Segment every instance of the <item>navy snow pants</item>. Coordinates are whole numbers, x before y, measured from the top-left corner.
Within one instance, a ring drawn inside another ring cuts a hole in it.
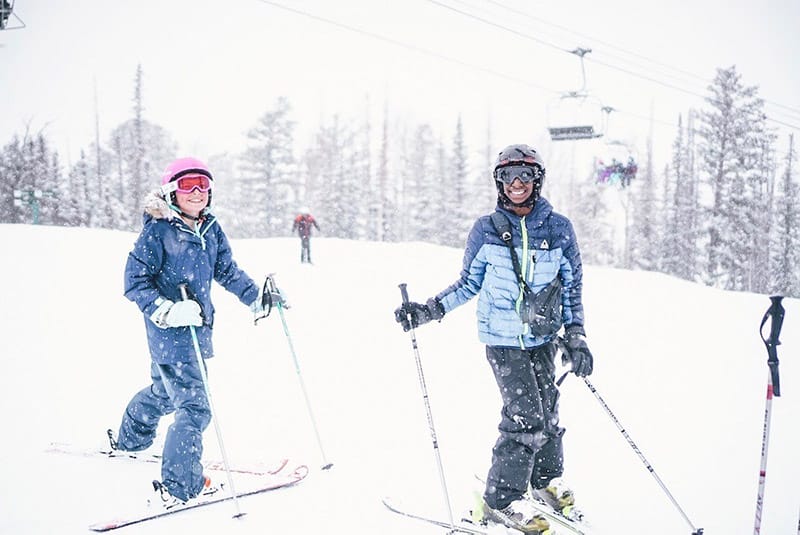
[[[529,483],[535,488],[543,488],[553,479],[562,475],[563,471],[562,437],[565,430],[559,426],[558,405],[559,393],[555,384],[555,348],[553,344],[546,344],[529,350],[486,346],[487,358],[491,366],[501,393],[503,404],[499,427],[500,435],[493,449],[492,464],[488,474],[484,498],[487,504],[494,509],[502,509],[521,497],[526,491]]]
[[[183,500],[187,500],[199,494],[204,484],[203,468],[200,462],[202,455],[202,434],[211,421],[210,407],[197,361],[165,365],[160,365],[153,362],[151,366],[152,384],[134,395],[124,413],[117,440],[119,449],[127,451],[141,451],[151,446],[155,438],[160,418],[174,412],[174,421],[169,427],[164,445],[161,471],[162,481],[171,495]]]

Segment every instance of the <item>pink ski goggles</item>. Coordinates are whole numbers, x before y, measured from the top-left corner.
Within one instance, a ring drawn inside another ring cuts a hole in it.
[[[187,175],[179,178],[168,183],[163,186],[165,193],[176,191],[185,194],[190,193],[196,189],[202,192],[207,192],[211,190],[212,182],[210,178],[204,175]]]

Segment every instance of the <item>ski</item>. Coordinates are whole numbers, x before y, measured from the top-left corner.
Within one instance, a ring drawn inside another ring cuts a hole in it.
[[[191,510],[232,500],[234,496],[229,495],[220,497],[210,496],[206,498],[197,498],[184,505],[167,510],[155,509],[150,512],[96,523],[89,526],[90,530],[96,532],[107,532],[128,526],[145,522]],[[260,494],[275,490],[292,486],[303,480],[308,475],[308,468],[304,465],[299,465],[293,469],[286,469],[288,463],[284,462],[282,469],[276,473],[264,475],[259,477],[258,487],[248,491],[238,493],[238,498]]]
[[[472,535],[488,535],[489,532],[482,526],[470,522],[466,520],[462,520],[453,524],[446,521],[409,512],[399,507],[387,496],[382,499],[383,504],[391,511],[399,515],[429,523],[456,532]]]
[[[77,456],[87,458],[100,458],[123,462],[150,463],[160,464],[162,460],[161,455],[147,452],[130,452],[114,450],[109,447],[94,449],[86,449],[65,443],[51,442],[44,452]],[[283,458],[277,466],[271,467],[261,463],[245,466],[231,466],[231,472],[260,476],[274,474],[283,469],[289,460]],[[202,463],[205,470],[224,471],[225,467],[223,461],[212,459],[204,459]]]
[[[540,513],[546,517],[551,524],[551,529],[557,534],[590,535],[591,531],[586,524],[572,520],[566,517],[553,509],[547,504],[542,501],[533,498],[526,493],[524,499],[529,503]],[[485,479],[479,475],[474,475],[478,481],[485,485]]]

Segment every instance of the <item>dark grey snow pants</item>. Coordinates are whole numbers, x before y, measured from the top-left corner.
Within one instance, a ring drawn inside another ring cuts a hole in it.
[[[492,464],[488,474],[484,498],[489,506],[495,509],[502,509],[525,493],[529,483],[535,488],[543,488],[554,478],[561,476],[563,469],[562,437],[565,430],[559,426],[558,406],[559,394],[555,381],[555,348],[553,344],[547,344],[528,350],[487,346],[487,358],[491,366],[501,393],[503,405],[499,427],[500,435],[493,449]]]

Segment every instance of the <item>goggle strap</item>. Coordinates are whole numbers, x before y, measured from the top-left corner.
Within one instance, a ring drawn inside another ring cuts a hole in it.
[[[175,182],[180,178],[189,174],[197,174],[205,176],[209,178],[209,180],[213,180],[213,178],[208,170],[197,168],[189,168],[191,169],[186,169],[179,172],[174,175],[170,180],[170,182]]]

